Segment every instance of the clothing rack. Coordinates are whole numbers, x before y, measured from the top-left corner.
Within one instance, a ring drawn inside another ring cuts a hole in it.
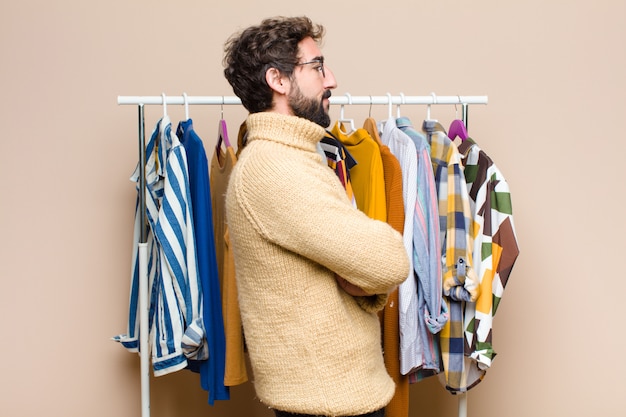
[[[145,172],[139,177],[140,219],[140,240],[138,244],[139,278],[140,341],[141,417],[150,417],[150,356],[148,320],[149,306],[148,300],[147,247],[146,207],[145,184]],[[388,93],[383,96],[352,96],[348,93],[342,96],[331,96],[329,100],[331,105],[388,105],[390,117],[393,105],[428,105],[462,105],[462,119],[467,127],[468,117],[468,105],[480,104],[484,105],[488,104],[488,96],[437,96],[433,93],[426,96],[406,96],[402,93],[394,96]],[[241,105],[241,100],[235,96],[188,96],[184,93],[177,96],[167,96],[163,93],[159,96],[117,96],[117,105],[138,105],[138,126],[139,166],[145,170],[146,159],[145,142],[145,124],[144,105],[161,105],[165,108],[168,104],[177,105],[211,105]],[[458,417],[467,417],[467,393],[459,393],[458,398]]]
[[[440,104],[450,105],[457,104],[487,104],[488,100],[488,96],[463,96],[459,95],[449,96],[436,96],[434,93],[426,96],[406,96],[402,94],[395,96],[390,94],[381,96],[352,96],[348,93],[342,96],[330,96],[330,104],[370,105],[371,104],[375,105],[392,104],[397,105],[402,104],[417,105]],[[184,105],[186,101],[190,105],[241,105],[241,100],[235,96],[188,96],[182,95],[174,96],[161,96],[118,96],[117,100],[119,105],[137,105],[141,104],[154,105],[162,105],[165,97],[165,104]]]
[[[389,94],[382,96],[352,96],[348,93],[342,96],[331,96],[329,99],[331,105],[389,105],[391,110],[391,105],[453,105],[458,104],[462,105],[462,119],[467,127],[468,117],[468,105],[472,104],[488,104],[488,96],[438,96],[433,93],[427,96],[406,96],[402,93],[396,96]],[[241,100],[235,96],[187,96],[184,92],[183,95],[175,96],[167,96],[163,94],[160,96],[118,96],[117,100],[119,105],[166,105],[170,104],[175,105],[241,105]]]

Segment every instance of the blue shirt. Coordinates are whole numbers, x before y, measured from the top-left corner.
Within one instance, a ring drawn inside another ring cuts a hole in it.
[[[191,198],[193,210],[193,218],[198,266],[198,272],[201,284],[204,303],[203,320],[209,352],[209,359],[201,362],[191,361],[189,367],[192,371],[200,371],[202,388],[209,392],[208,404],[213,404],[215,400],[230,400],[229,390],[224,384],[225,360],[225,337],[220,286],[216,258],[210,185],[207,156],[201,139],[194,130],[192,119],[178,123],[177,135],[184,147],[187,157]]]
[[[441,244],[439,238],[439,216],[436,186],[430,156],[430,147],[425,136],[416,130],[406,116],[396,119],[396,126],[409,137],[415,145],[418,161],[417,184],[417,196],[413,234],[414,250],[413,254],[415,271],[418,281],[418,313],[419,317],[418,328],[422,339],[423,367],[417,371],[418,375],[428,376],[437,373],[440,368],[438,334],[448,319],[448,310],[442,295],[442,289]]]

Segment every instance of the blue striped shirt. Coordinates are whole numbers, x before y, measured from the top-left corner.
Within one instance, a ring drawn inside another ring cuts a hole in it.
[[[156,125],[146,149],[146,211],[149,228],[147,241],[148,247],[149,337],[154,375],[159,376],[185,368],[188,358],[201,360],[209,357],[202,318],[202,292],[198,275],[186,155],[177,137],[172,134],[170,119],[166,116]],[[139,274],[137,250],[140,225],[139,201],[136,208],[133,258],[128,333],[114,338],[131,351],[138,351],[139,321],[138,300]],[[140,169],[139,165],[130,179],[139,184]]]
[[[440,367],[438,334],[448,319],[448,310],[442,295],[441,243],[439,239],[439,213],[436,187],[430,155],[430,147],[425,136],[418,132],[407,117],[401,117],[396,120],[397,127],[410,138],[415,145],[418,160],[417,169],[417,196],[414,213],[413,241],[414,245],[413,251],[415,272],[418,280],[418,330],[421,334],[423,358],[423,366],[417,372],[426,376],[432,375],[439,372]]]

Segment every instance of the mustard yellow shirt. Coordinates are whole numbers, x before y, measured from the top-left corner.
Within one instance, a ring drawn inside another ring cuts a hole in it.
[[[362,211],[371,218],[386,222],[387,218],[385,187],[383,164],[379,146],[365,129],[359,128],[348,134],[342,130],[342,125],[337,122],[332,129],[332,134],[344,144],[357,163],[350,171],[352,186],[357,206]]]

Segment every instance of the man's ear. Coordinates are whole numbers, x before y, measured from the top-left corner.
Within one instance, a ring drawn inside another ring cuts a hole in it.
[[[267,70],[265,75],[267,84],[275,91],[280,94],[286,94],[288,91],[288,79],[277,69],[272,67]]]

